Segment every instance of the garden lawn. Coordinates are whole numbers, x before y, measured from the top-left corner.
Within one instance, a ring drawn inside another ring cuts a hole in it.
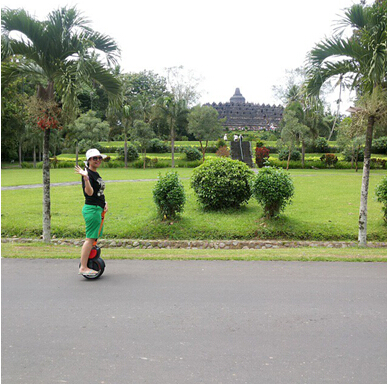
[[[358,228],[358,216],[362,173],[349,170],[290,170],[295,186],[295,195],[293,202],[279,218],[270,221],[262,219],[262,209],[253,198],[242,209],[217,212],[205,212],[199,205],[187,178],[191,176],[192,169],[177,169],[185,188],[187,200],[182,216],[173,223],[160,221],[153,199],[152,192],[159,172],[164,175],[167,170],[105,169],[100,172],[104,180],[154,179],[150,181],[107,183],[106,196],[109,203],[109,211],[105,222],[104,237],[154,239],[268,239],[273,238],[319,240],[357,240]],[[42,189],[2,191],[2,236],[40,236],[42,229]],[[55,187],[51,188],[52,234],[58,237],[71,237],[82,238],[84,234],[84,224],[81,212],[83,204],[83,197],[80,185],[75,186]],[[386,226],[382,219],[381,206],[374,198],[374,190],[379,180],[385,175],[385,171],[372,170],[370,179],[368,211],[368,240],[386,241]],[[18,185],[41,177],[41,170],[6,170],[6,178],[2,177],[2,183]],[[78,180],[70,169],[56,169],[51,172],[53,182]]]

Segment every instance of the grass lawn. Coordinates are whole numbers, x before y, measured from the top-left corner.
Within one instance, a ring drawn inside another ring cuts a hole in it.
[[[290,261],[338,261],[361,262],[386,262],[386,251],[381,248],[356,248],[349,248],[332,249],[324,248],[298,248],[276,249],[250,250],[220,250],[213,249],[209,250],[179,249],[151,249],[153,250],[142,249],[104,248],[102,257],[106,261],[113,259],[176,260],[222,260],[251,261],[255,260]],[[80,248],[78,247],[48,245],[41,243],[24,243],[22,244],[2,243],[1,249],[3,258],[34,258],[57,259],[78,259],[80,256]]]
[[[295,170],[289,171],[295,183],[295,195],[293,202],[279,219],[267,221],[262,219],[262,209],[253,198],[241,209],[222,212],[204,212],[197,202],[188,180],[193,169],[176,169],[184,184],[187,196],[187,202],[181,218],[173,223],[162,222],[158,219],[156,207],[153,201],[152,190],[156,181],[147,181],[116,183],[107,183],[106,196],[109,203],[109,209],[104,230],[104,237],[155,239],[237,239],[272,238],[326,240],[356,240],[358,231],[358,215],[362,173],[349,170]],[[2,236],[40,236],[42,228],[42,189],[37,189],[2,191]],[[81,186],[55,187],[51,188],[52,234],[58,237],[71,237],[82,238],[84,234],[84,224],[81,212],[83,201]],[[381,206],[374,198],[374,190],[378,181],[387,173],[383,170],[371,170],[368,210],[368,240],[386,241],[386,226],[382,219]],[[103,168],[100,173],[105,180],[157,179],[159,173],[165,174],[167,169],[113,169]],[[41,183],[42,170],[26,169],[2,170],[2,186]],[[50,182],[79,181],[72,169],[52,169]]]

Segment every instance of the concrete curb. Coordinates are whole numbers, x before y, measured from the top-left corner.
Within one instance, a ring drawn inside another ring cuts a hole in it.
[[[357,247],[357,241],[350,242],[340,241],[315,241],[269,240],[146,240],[124,239],[101,239],[97,242],[101,248],[115,248],[138,249],[222,249],[226,250],[231,249],[250,249],[291,248],[314,247],[337,248]],[[82,246],[84,239],[74,239],[52,238],[52,245]],[[19,243],[42,242],[42,239],[22,238],[14,237],[12,238],[2,238],[2,243]],[[368,248],[387,248],[387,242],[368,242]]]

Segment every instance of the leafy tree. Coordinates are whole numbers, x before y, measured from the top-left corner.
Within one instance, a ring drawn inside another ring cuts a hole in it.
[[[310,118],[313,114],[310,108],[312,107],[315,109],[313,105],[314,101],[313,99],[303,98],[304,106],[301,101],[293,101],[289,103],[285,110],[285,115],[287,115],[288,111],[293,111],[295,116],[297,119],[299,124],[294,127],[294,134],[297,140],[297,142],[301,144],[302,154],[302,166],[304,169],[304,164],[306,148],[306,144],[308,140],[313,140],[317,135],[316,125],[314,120]],[[287,116],[284,120],[284,124],[287,125]],[[284,134],[283,136],[283,140],[288,135]],[[289,129],[290,127],[286,128]]]
[[[128,166],[128,135],[130,134],[130,130],[133,129],[133,125],[137,114],[137,107],[135,103],[131,103],[133,104],[127,104],[123,105],[120,116],[121,118],[121,123],[123,128],[124,138],[124,158],[125,168],[129,167]]]
[[[339,25],[339,33],[324,39],[313,48],[309,55],[309,78],[307,84],[308,91],[313,94],[318,94],[322,86],[327,80],[340,75],[351,81],[351,87],[357,90],[359,95],[363,95],[364,103],[359,112],[363,114],[367,120],[365,150],[360,205],[358,242],[360,246],[367,246],[367,202],[369,182],[371,147],[374,125],[382,114],[386,114],[386,109],[381,104],[372,102],[380,97],[386,101],[387,61],[387,0],[377,0],[372,5],[356,4],[347,9]],[[349,26],[353,32],[351,37],[344,37],[343,33]]]
[[[176,130],[179,121],[185,118],[188,113],[187,105],[185,100],[177,100],[173,97],[168,96],[159,98],[157,103],[156,110],[158,115],[164,117],[167,121],[170,131],[171,148],[172,160],[172,168],[176,167],[175,166],[174,153],[175,155],[175,146]]]
[[[146,95],[151,100],[155,101],[161,97],[167,95],[167,88],[166,79],[156,74],[152,71],[145,71],[147,70],[137,73],[132,73],[120,75],[123,83],[123,94],[126,101],[130,101],[136,99],[140,95]]]
[[[107,140],[109,132],[109,123],[98,118],[96,112],[91,110],[84,114],[83,114],[78,118],[73,123],[69,125],[67,130],[68,132],[67,136],[70,142],[76,145],[76,164],[78,164],[78,156],[79,150],[86,151],[87,149],[95,147],[98,142]]]
[[[147,147],[149,146],[151,139],[153,139],[155,135],[151,127],[150,128],[150,124],[140,120],[136,120],[134,124],[133,137],[133,139],[139,142],[141,151],[143,155],[143,167],[145,170],[146,166],[146,155]]]
[[[97,51],[105,54],[108,64],[115,61],[119,51],[114,41],[110,38],[92,30],[85,18],[81,17],[76,8],[61,8],[50,13],[45,21],[40,21],[31,16],[23,9],[14,10],[6,8],[2,10],[2,55],[17,55],[16,65],[2,70],[2,81],[10,81],[18,76],[27,75],[37,83],[37,97],[43,105],[47,102],[60,102],[59,106],[67,110],[74,111],[77,104],[77,92],[82,84],[89,83],[92,79],[103,86],[111,98],[119,94],[119,83],[102,62],[98,61],[95,55]],[[44,242],[50,242],[51,238],[50,177],[49,151],[50,135],[53,125],[46,124],[44,128],[43,169],[43,236]],[[13,31],[21,32],[24,39],[12,39],[9,34]],[[54,116],[44,116],[40,119],[58,119]]]
[[[167,94],[166,79],[150,71],[144,71],[137,73],[121,74],[120,79],[122,86],[121,105],[110,110],[109,119],[112,125],[116,125],[124,136],[125,148],[127,147],[127,140],[131,137],[131,133],[135,120],[140,119],[151,124],[153,127],[155,118],[153,114],[154,108],[158,99]],[[158,120],[155,124],[159,130],[164,121]],[[125,157],[125,167],[127,167],[127,160]],[[125,149],[124,153],[128,153]]]
[[[283,123],[284,125],[281,132],[281,139],[288,149],[289,154],[287,161],[287,170],[288,170],[292,152],[296,145],[299,144],[300,140],[304,140],[307,135],[309,131],[308,127],[300,123],[297,114],[294,110],[290,109],[286,109],[283,115]]]
[[[167,85],[168,89],[174,97],[175,100],[180,101],[184,100],[187,106],[190,107],[198,101],[200,94],[197,88],[201,80],[195,76],[193,72],[189,70],[185,70],[183,66],[178,67],[171,67],[166,69],[167,75],[166,74]]]
[[[188,116],[188,132],[192,134],[200,143],[203,159],[205,162],[205,155],[207,148],[209,140],[215,140],[221,136],[223,132],[223,128],[222,124],[223,120],[219,120],[218,116],[218,112],[213,108],[209,106],[202,106],[198,105],[193,108]]]
[[[365,130],[353,123],[353,119],[349,117],[346,118],[344,118],[340,124],[339,131],[337,139],[337,144],[341,147],[343,152],[345,156],[349,155],[351,163],[352,169],[354,164],[357,172],[358,166],[357,164],[360,151],[363,146],[365,142]]]
[[[6,88],[2,83],[2,97],[1,120],[1,131],[2,135],[1,146],[2,159],[7,160],[15,160],[19,157],[19,162],[21,166],[21,148],[26,127],[25,126],[28,119],[27,109],[23,107],[27,99],[18,89],[21,81],[17,81],[13,82],[10,82]]]

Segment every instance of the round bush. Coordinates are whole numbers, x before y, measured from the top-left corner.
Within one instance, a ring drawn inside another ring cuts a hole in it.
[[[284,161],[288,160],[289,152],[289,150],[287,149],[282,149],[281,151],[280,149],[278,156],[279,160]],[[291,156],[290,160],[293,161],[299,161],[301,158],[301,152],[295,149],[291,151]]]
[[[253,173],[245,163],[235,160],[229,158],[223,157],[209,160],[200,166],[194,169],[191,179],[191,186],[194,190],[197,196],[198,200],[205,209],[216,210],[225,208],[238,207],[242,204],[247,203],[251,196],[250,181]]]
[[[352,157],[355,162],[355,157],[357,154],[357,153],[353,153],[353,152],[350,148],[346,148],[342,153],[344,156],[345,161],[350,162],[352,161]],[[358,152],[357,161],[362,162],[364,161],[364,150],[362,149],[361,148]]]
[[[138,159],[140,157],[136,148],[133,144],[128,144],[127,147],[127,160],[129,161],[133,161]],[[124,159],[124,147],[120,147],[118,148],[117,148],[116,152],[118,155],[118,159]]]
[[[153,190],[153,197],[156,204],[158,208],[160,216],[167,219],[174,219],[178,213],[182,212],[186,200],[185,195],[183,184],[179,181],[178,174],[175,172],[170,171],[164,176],[159,175],[159,179],[155,186]]]
[[[286,205],[291,203],[291,199],[294,194],[294,186],[291,178],[287,172],[282,169],[271,167],[267,167],[259,170],[259,171],[252,181],[252,193],[264,210],[266,216],[269,218],[276,216],[285,209]]]
[[[193,147],[185,147],[183,151],[186,155],[186,157],[188,161],[192,161],[201,160],[202,158],[202,153],[197,149]]]
[[[378,184],[376,188],[375,193],[377,197],[377,201],[383,204],[382,213],[383,211],[383,218],[386,223],[387,221],[387,177],[384,177]]]
[[[157,138],[153,138],[155,139],[152,139],[147,147],[147,152],[150,153],[165,153],[169,152],[169,146],[164,142]]]
[[[318,137],[314,142],[314,150],[319,153],[325,153],[329,152],[329,146],[327,141],[326,138],[322,137]]]

